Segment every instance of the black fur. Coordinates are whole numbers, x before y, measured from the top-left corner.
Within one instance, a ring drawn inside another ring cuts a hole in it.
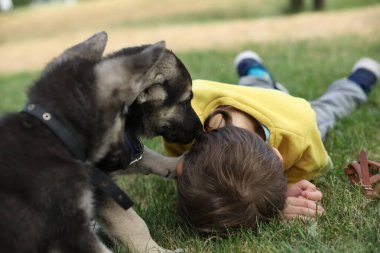
[[[55,249],[59,249],[63,252],[96,252],[95,238],[90,230],[88,214],[79,206],[81,194],[85,191],[93,191],[88,175],[88,167],[83,163],[74,159],[68,151],[51,131],[38,120],[24,113],[15,113],[5,116],[0,122],[1,149],[0,156],[0,196],[2,204],[0,210],[0,252],[49,252]],[[92,68],[95,62],[79,61],[66,62],[53,69],[40,78],[30,90],[28,98],[30,102],[36,103],[46,108],[66,126],[77,140],[81,142],[88,150],[100,141],[96,136],[102,136],[101,132],[105,130],[104,115],[99,114],[95,108],[93,77]]]
[[[90,229],[90,220],[92,216],[92,194],[100,195],[104,201],[106,197],[93,187],[89,175],[90,166],[100,161],[107,153],[120,152],[127,157],[119,163],[129,163],[129,151],[123,142],[124,120],[123,111],[127,110],[125,130],[133,134],[150,137],[162,134],[168,140],[183,142],[191,141],[202,127],[190,105],[190,99],[183,101],[178,100],[183,89],[191,87],[190,75],[176,57],[174,66],[168,59],[173,59],[174,54],[164,48],[162,43],[120,51],[102,59],[102,54],[107,40],[106,33],[100,33],[67,50],[48,65],[40,77],[30,89],[28,95],[28,102],[37,104],[45,109],[61,122],[76,140],[84,147],[86,154],[85,162],[75,159],[52,131],[36,118],[23,112],[7,114],[0,121],[0,253],[79,252],[108,252]],[[161,85],[168,95],[164,101],[154,102],[148,100],[143,103],[133,102],[141,93],[148,94],[151,86]],[[168,116],[159,112],[168,108],[175,108],[176,113]],[[166,73],[171,73],[169,78],[164,78]]]

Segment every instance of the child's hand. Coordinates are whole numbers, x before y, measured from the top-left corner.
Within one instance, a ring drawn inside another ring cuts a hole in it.
[[[321,200],[323,196],[321,192],[317,189],[315,185],[310,182],[306,180],[302,180],[289,187],[286,193],[287,197],[304,197],[311,200],[317,201],[321,201]]]
[[[323,194],[317,189],[315,185],[310,182],[306,180],[302,180],[288,188],[286,195],[287,195],[286,206],[282,212],[284,219],[288,220],[296,218],[306,219],[311,218],[322,215],[324,212],[324,208],[317,203],[322,200]]]
[[[305,220],[318,216],[323,215],[324,211],[323,207],[319,205],[316,201],[309,200],[301,197],[302,198],[291,197],[287,197],[286,202],[286,206],[282,213],[284,219],[287,220],[298,218]]]

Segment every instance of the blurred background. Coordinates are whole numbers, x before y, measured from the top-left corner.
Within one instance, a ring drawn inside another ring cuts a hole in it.
[[[53,57],[69,46],[82,40],[96,32],[104,30],[109,34],[109,42],[106,51],[113,51],[122,47],[151,43],[162,40],[167,41],[167,46],[177,52],[198,49],[202,50],[235,48],[246,43],[256,42],[263,43],[276,41],[280,42],[320,38],[334,38],[349,35],[365,37],[369,40],[373,39],[372,35],[379,32],[380,22],[380,0],[243,0],[162,0],[158,1],[148,0],[0,0],[0,74],[40,69]]]

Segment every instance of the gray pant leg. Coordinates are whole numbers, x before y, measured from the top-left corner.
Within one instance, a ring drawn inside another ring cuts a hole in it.
[[[352,113],[352,111],[362,104],[367,101],[367,96],[359,86],[346,78],[344,78],[334,82],[322,96],[315,100],[310,102],[311,106],[316,113],[318,127],[321,135],[322,140],[324,141],[327,133],[335,124],[337,120]]]
[[[274,88],[273,84],[269,80],[263,79],[257,77],[251,76],[244,76],[240,78],[238,83],[239,85],[257,87],[271,89],[276,89],[282,91],[286,93],[289,93],[289,91],[281,84],[277,82],[276,83]]]

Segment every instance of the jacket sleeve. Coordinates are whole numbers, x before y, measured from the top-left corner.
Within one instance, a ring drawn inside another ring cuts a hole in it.
[[[303,179],[309,180],[318,177],[322,171],[328,167],[332,166],[331,161],[326,151],[317,128],[312,128],[312,129],[305,138],[303,152],[299,158],[289,169],[285,171],[288,181],[288,185],[293,184]]]
[[[192,144],[183,145],[181,144],[175,143],[171,143],[167,142],[164,140],[162,140],[166,155],[174,157],[182,155],[185,151],[189,150]]]

